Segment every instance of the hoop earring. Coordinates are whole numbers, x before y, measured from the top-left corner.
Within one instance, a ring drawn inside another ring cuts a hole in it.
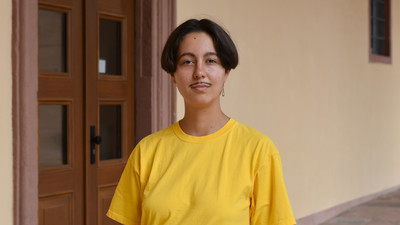
[[[221,93],[224,98],[225,95],[224,88],[224,84],[221,92]]]

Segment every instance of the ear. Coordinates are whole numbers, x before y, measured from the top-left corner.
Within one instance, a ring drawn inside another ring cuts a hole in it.
[[[225,79],[224,81],[225,83],[229,75],[231,70],[229,69],[230,70],[226,70],[225,75]]]
[[[174,74],[171,73],[170,75],[173,83],[176,84],[176,79],[174,75]]]

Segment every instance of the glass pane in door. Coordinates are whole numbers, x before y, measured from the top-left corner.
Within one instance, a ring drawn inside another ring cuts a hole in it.
[[[121,120],[122,116],[121,111],[121,105],[100,105],[100,135],[102,139],[100,146],[100,160],[105,160],[121,158],[122,134],[121,135],[122,129],[122,125]]]
[[[122,75],[121,62],[121,47],[122,41],[121,36],[122,38],[121,22],[105,19],[100,19],[100,48],[99,69],[99,73],[105,75]]]
[[[67,130],[68,130],[67,123],[67,105],[39,105],[39,146],[40,167],[43,168],[43,167],[58,166],[68,164],[68,148],[67,137],[68,139]]]
[[[39,9],[39,72],[67,72],[67,17],[66,13],[42,9]]]

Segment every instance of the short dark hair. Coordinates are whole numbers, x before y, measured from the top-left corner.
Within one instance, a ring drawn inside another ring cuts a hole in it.
[[[217,55],[221,61],[222,66],[224,67],[226,71],[233,69],[238,65],[238,55],[236,47],[234,43],[230,37],[224,29],[220,26],[214,22],[208,19],[203,19],[199,20],[195,19],[190,19],[178,26],[170,35],[164,47],[161,58],[161,63],[162,67],[166,72],[171,74],[176,71],[177,63],[177,56],[179,47],[181,42],[186,35],[193,32],[205,32],[212,38]]]

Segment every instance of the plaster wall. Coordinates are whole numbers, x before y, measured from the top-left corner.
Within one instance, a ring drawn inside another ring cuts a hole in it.
[[[0,206],[1,224],[13,224],[13,176],[12,131],[12,62],[11,53],[12,19],[12,4],[11,0],[2,0],[0,3],[0,26],[2,30],[0,37],[0,75],[1,79],[0,86],[0,100],[1,104],[0,113],[0,141],[1,145],[0,156],[0,176],[1,180],[0,191]]]
[[[237,45],[239,52],[239,65],[236,70],[232,71],[225,86],[225,95],[222,99],[223,110],[228,115],[263,132],[272,138],[280,150],[282,157],[286,184],[296,218],[300,218],[351,200],[390,188],[400,184],[400,101],[400,1],[392,1],[392,64],[370,63],[368,58],[369,46],[369,10],[368,1],[328,0],[324,1],[316,0],[290,1],[254,0],[249,1],[229,0],[211,1],[177,0],[177,20],[179,24],[190,18],[211,18],[226,28]],[[184,112],[183,99],[179,96],[177,102],[177,119],[181,118]]]

